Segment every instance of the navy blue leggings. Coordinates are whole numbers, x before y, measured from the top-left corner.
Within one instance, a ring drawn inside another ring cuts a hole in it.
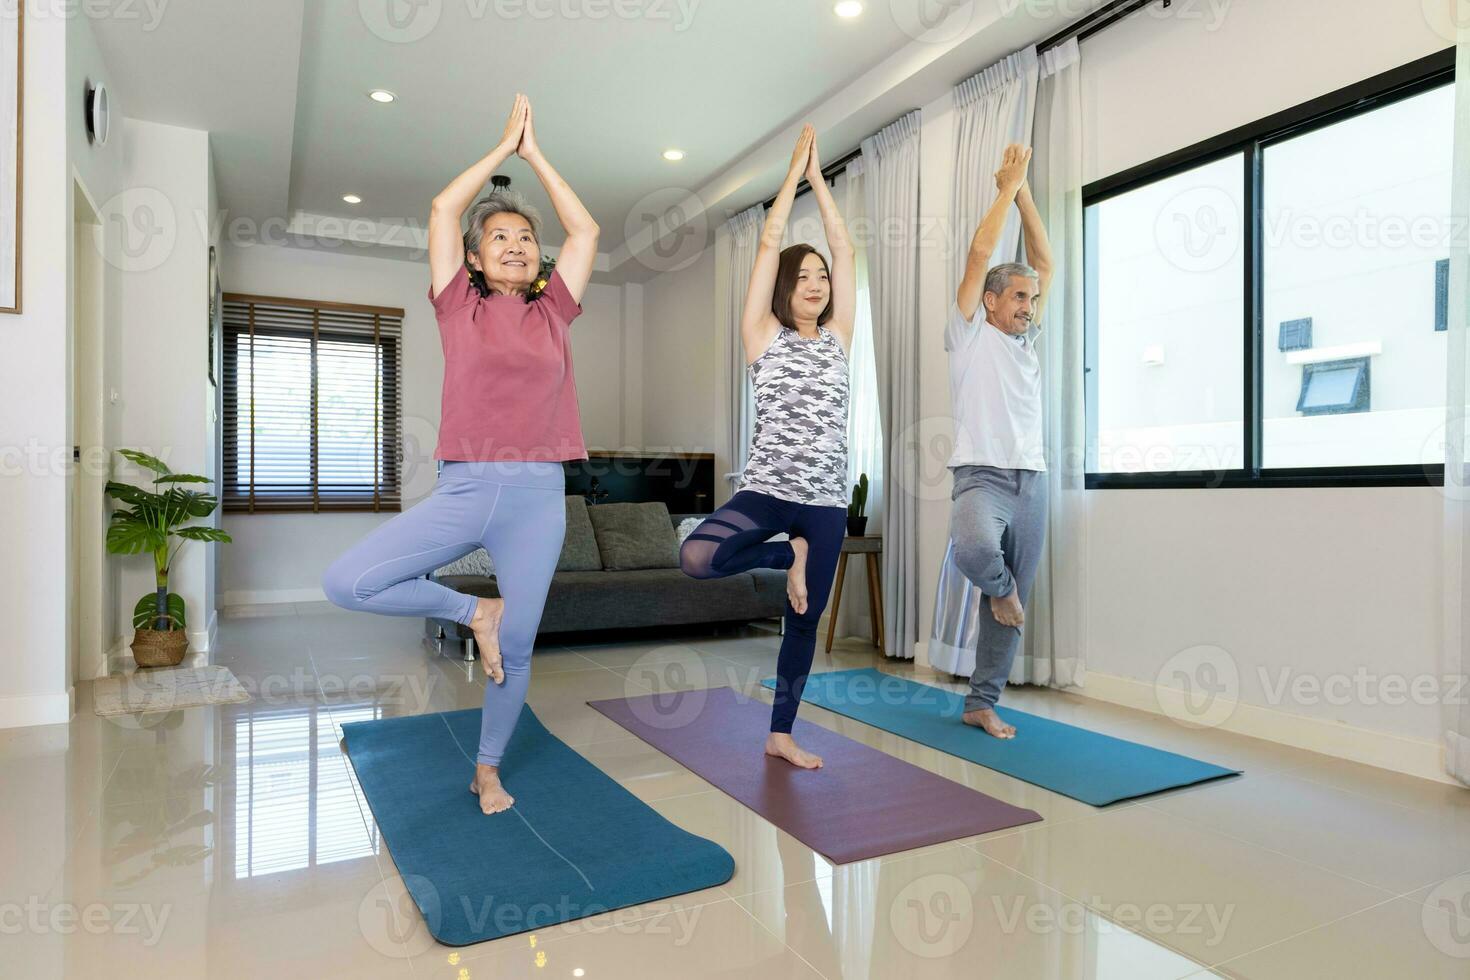
[[[767,542],[769,537],[782,532],[809,542],[806,572],[808,600],[805,613],[796,614],[788,598],[785,611],[785,629],[777,664],[777,679],[770,731],[790,733],[814,655],[817,624],[827,604],[845,533],[846,507],[795,503],[755,491],[742,490],[702,522],[681,545],[681,567],[686,574],[701,579],[722,577],[756,568],[790,569],[795,555],[789,542]]]

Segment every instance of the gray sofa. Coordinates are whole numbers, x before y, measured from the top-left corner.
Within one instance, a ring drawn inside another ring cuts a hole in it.
[[[709,515],[670,515],[662,503],[588,505],[581,496],[567,496],[567,534],[541,619],[538,635],[610,629],[738,623],[782,617],[786,601],[786,574],[782,570],[758,569],[717,579],[693,579],[678,567],[679,524]],[[500,596],[495,576],[483,551],[430,574],[430,578],[463,593],[491,598]],[[473,636],[469,628],[453,621],[429,619],[425,631],[433,639],[460,641],[465,659],[474,659]]]

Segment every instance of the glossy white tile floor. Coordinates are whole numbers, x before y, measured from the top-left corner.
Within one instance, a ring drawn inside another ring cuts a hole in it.
[[[440,656],[419,640],[420,622],[352,615],[314,605],[247,610],[223,618],[214,661],[231,667],[256,700],[133,718],[97,718],[84,683],[72,724],[0,732],[0,977],[378,978],[623,977],[1029,978],[1326,977],[1470,977],[1470,792],[1223,733],[1185,730],[1158,718],[1050,691],[1012,690],[1011,705],[1246,770],[1246,776],[1098,810],[808,706],[801,716],[996,797],[1041,812],[1042,824],[838,868],[585,706],[587,699],[729,683],[757,697],[757,680],[772,673],[779,637],[760,631],[537,650],[530,702],[551,730],[676,824],[717,841],[736,857],[737,874],[723,887],[466,948],[441,948],[425,933],[338,745],[338,725],[351,719],[478,706],[483,683],[478,668]],[[819,670],[871,665],[911,675],[854,641],[816,663]]]

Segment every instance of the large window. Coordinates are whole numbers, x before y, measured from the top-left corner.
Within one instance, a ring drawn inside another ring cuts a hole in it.
[[[1444,406],[1444,260],[1449,251],[1453,107],[1452,62],[1447,52],[1091,186],[1084,190],[1088,465],[1089,486],[1392,484],[1442,479]]]
[[[227,294],[224,300],[223,400],[223,499],[226,510],[245,511],[396,510],[400,509],[399,376],[402,310]]]

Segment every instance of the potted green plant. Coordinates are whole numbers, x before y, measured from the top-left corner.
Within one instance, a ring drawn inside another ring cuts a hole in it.
[[[106,539],[108,553],[129,555],[147,552],[153,555],[156,590],[140,598],[132,613],[135,637],[131,647],[139,667],[175,666],[182,661],[188,646],[183,597],[168,591],[169,568],[184,540],[231,542],[231,536],[221,529],[203,525],[187,525],[188,521],[209,516],[219,504],[215,495],[188,489],[178,484],[210,483],[208,478],[192,474],[173,473],[161,460],[140,451],[118,450],[124,458],[154,473],[152,491],[112,480],[106,484],[106,494],[131,508],[114,510]],[[171,549],[171,538],[182,539]]]
[[[854,485],[852,497],[848,508],[847,525],[848,534],[854,537],[865,536],[868,517],[864,514],[869,492],[869,482],[867,474],[862,473],[858,482]]]

